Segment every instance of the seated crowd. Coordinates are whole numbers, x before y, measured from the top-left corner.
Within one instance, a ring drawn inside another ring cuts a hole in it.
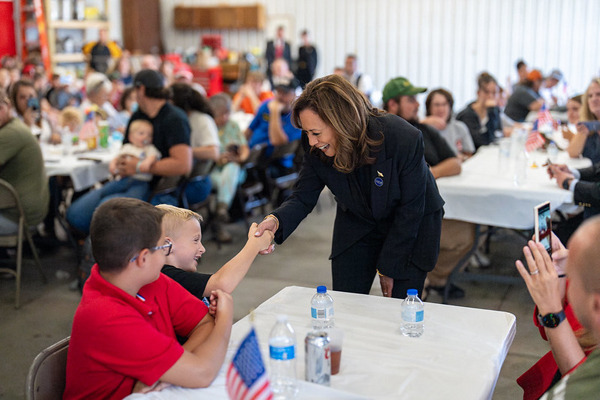
[[[23,199],[29,224],[40,224],[48,214],[45,234],[52,234],[55,203],[65,199],[51,197],[64,182],[46,177],[39,143],[57,144],[77,138],[87,122],[105,121],[114,137],[124,142],[109,167],[114,178],[95,189],[74,194],[65,214],[73,233],[90,239],[95,262],[74,320],[69,353],[65,398],[106,397],[121,398],[132,392],[160,389],[163,383],[197,388],[211,384],[225,358],[232,322],[232,293],[260,252],[268,251],[274,235],[255,236],[256,224],[251,225],[243,249],[213,276],[196,272],[197,262],[205,250],[201,242],[203,218],[207,220],[220,244],[234,240],[225,225],[247,211],[238,192],[253,179],[260,181],[262,195],[275,206],[283,199],[274,195],[273,181],[297,171],[302,131],[292,123],[292,105],[305,81],[298,81],[283,58],[272,60],[268,81],[259,71],[250,71],[237,93],[207,95],[184,66],[145,57],[140,70],[134,71],[130,57],[125,51],[112,70],[88,71],[81,89],[70,75],[58,70],[46,84],[39,66],[26,75],[15,76],[14,69],[0,68],[0,177],[13,184]],[[384,85],[381,108],[406,120],[423,134],[425,160],[435,179],[461,174],[461,164],[480,148],[509,135],[539,109],[565,107],[569,119],[562,128],[571,157],[585,156],[594,161],[593,167],[572,171],[564,165],[552,165],[548,171],[560,187],[574,192],[576,204],[585,204],[585,219],[600,211],[600,133],[597,125],[580,123],[600,120],[600,79],[593,79],[582,95],[562,100],[553,95],[553,88],[564,78],[557,69],[545,78],[539,70],[526,70],[515,87],[502,89],[492,75],[484,71],[478,76],[475,99],[455,114],[453,94],[443,87],[431,90],[425,102],[426,116],[420,120],[417,96],[429,89],[415,86],[406,77],[393,77]],[[596,327],[586,324],[583,329],[570,309],[567,314],[571,328],[559,340],[568,340],[577,357],[565,360],[551,338],[556,331],[540,329],[553,345],[549,372],[529,371],[518,382],[537,399],[556,381],[582,362],[596,344],[587,332]],[[469,252],[475,236],[475,225],[461,221],[443,220],[438,263],[427,276],[426,289],[443,291],[456,264]],[[556,238],[556,253],[550,260],[532,243],[524,251],[531,271],[543,270],[557,283],[565,262],[557,257],[567,251]],[[562,283],[553,300],[543,297],[532,283],[534,278],[520,262],[518,266],[542,314],[569,307],[565,294],[567,284]],[[373,90],[371,79],[357,68],[357,55],[349,55],[339,72],[369,99]],[[0,234],[15,228],[15,216],[0,211]],[[257,150],[261,154],[260,171],[250,175],[247,162]],[[252,114],[249,125],[241,127],[235,113]],[[581,249],[581,233],[574,240],[575,254],[591,250]],[[464,297],[462,288],[451,286],[450,297]],[[581,231],[597,231],[597,220],[592,220]],[[297,144],[293,151],[277,152],[290,144]],[[568,284],[582,286],[581,276]],[[530,383],[539,373],[543,383]],[[117,327],[114,318],[123,318]],[[574,269],[582,269],[574,260]]]

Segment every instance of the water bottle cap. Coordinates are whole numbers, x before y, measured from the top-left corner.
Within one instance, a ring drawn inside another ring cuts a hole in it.
[[[322,285],[317,287],[317,293],[326,293],[327,291],[327,287]]]
[[[418,290],[416,289],[408,289],[407,291],[407,295],[410,296],[417,296],[418,294]]]

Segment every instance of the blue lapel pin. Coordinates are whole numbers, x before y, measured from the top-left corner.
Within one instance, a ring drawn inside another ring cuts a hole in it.
[[[384,183],[383,178],[384,175],[379,171],[377,171],[377,175],[378,175],[374,180],[374,184],[378,187],[382,187]]]

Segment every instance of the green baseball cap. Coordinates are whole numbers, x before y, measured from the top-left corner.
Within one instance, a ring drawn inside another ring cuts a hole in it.
[[[425,92],[428,88],[421,87],[417,87],[413,86],[409,80],[403,77],[398,77],[389,81],[385,86],[383,90],[382,100],[384,104],[390,99],[394,98],[398,96],[412,96],[421,93]]]

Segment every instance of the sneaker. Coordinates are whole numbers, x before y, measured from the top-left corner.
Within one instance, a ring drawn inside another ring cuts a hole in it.
[[[474,268],[479,268],[483,269],[488,268],[490,267],[491,263],[488,257],[483,254],[478,250],[471,256],[471,257],[469,261],[470,266]]]
[[[228,206],[224,203],[218,203],[217,205],[216,216],[219,221],[225,223],[229,222],[230,218],[229,214],[228,213]]]

